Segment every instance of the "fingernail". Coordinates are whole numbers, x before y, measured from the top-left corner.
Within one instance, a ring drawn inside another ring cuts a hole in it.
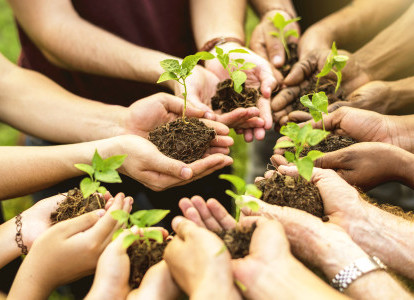
[[[214,119],[214,115],[210,112],[206,112],[204,116],[206,119]]]
[[[190,179],[192,176],[192,172],[191,168],[185,167],[183,169],[182,167],[181,176],[184,179]]]
[[[103,209],[98,209],[100,210],[96,211],[96,214],[100,217],[104,216],[104,215],[106,211]]]
[[[272,61],[274,65],[278,65],[282,63],[282,57],[280,56],[274,56],[273,60]]]

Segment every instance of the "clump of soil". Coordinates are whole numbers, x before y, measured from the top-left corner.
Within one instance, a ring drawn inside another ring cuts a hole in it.
[[[99,209],[105,208],[105,201],[103,197],[98,194],[94,194],[85,199],[82,193],[78,188],[74,188],[68,192],[65,200],[60,203],[58,208],[55,212],[51,213],[50,218],[52,225],[65,220],[74,218],[86,213]]]
[[[255,222],[250,228],[238,228],[229,230],[225,230],[216,233],[224,242],[231,255],[232,259],[236,259],[246,257],[249,253],[249,249],[252,236],[253,233],[256,228]]]
[[[255,107],[260,96],[259,90],[252,88],[246,88],[243,83],[243,88],[240,94],[235,91],[233,87],[233,82],[230,78],[218,83],[216,94],[212,98],[212,107],[214,111],[219,109],[224,113],[232,111],[240,107],[245,108],[251,107]]]
[[[165,241],[162,243],[157,243],[156,241],[150,240],[149,243],[145,242],[136,242],[130,246],[127,250],[128,255],[130,259],[130,273],[129,284],[132,289],[138,288],[144,276],[148,269],[162,260],[164,251],[169,241]]]
[[[297,44],[293,43],[289,43],[288,46],[290,53],[290,57],[291,58],[287,59],[287,55],[285,56],[286,58],[285,64],[281,67],[277,69],[282,73],[283,77],[285,77],[288,75],[292,68],[294,64],[298,62]]]
[[[354,138],[331,134],[329,136],[318,144],[314,146],[306,146],[300,154],[300,158],[305,156],[312,150],[317,150],[322,152],[325,153],[336,151],[350,146],[354,144],[358,143]],[[291,148],[286,148],[286,152],[287,151],[294,153],[295,151],[293,147]]]
[[[324,92],[328,98],[329,105],[338,101],[345,101],[345,94],[341,86],[335,94],[336,81],[324,77],[320,79],[319,86],[316,92]],[[316,89],[316,83],[317,81],[316,74],[314,74],[305,85],[301,85],[300,88],[299,96],[292,102],[292,106],[293,110],[298,110],[302,111],[309,112],[309,109],[304,106],[300,101],[300,98],[305,95],[313,93]]]
[[[185,122],[180,118],[174,121],[158,127],[149,133],[149,140],[156,145],[161,152],[167,156],[184,162],[185,163],[191,163],[202,158],[206,151],[209,147],[211,142],[216,136],[214,129],[208,127],[202,122],[195,118],[185,119]]]
[[[321,218],[325,221],[327,221],[324,212],[323,202],[317,187],[309,182],[300,177],[296,178],[284,175],[274,171],[273,177],[259,181],[254,184],[263,192],[262,200],[270,204],[281,206],[286,206],[303,210],[311,214]]]

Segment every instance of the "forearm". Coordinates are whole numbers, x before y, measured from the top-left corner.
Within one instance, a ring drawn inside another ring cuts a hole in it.
[[[127,108],[114,105],[109,105],[75,96],[42,75],[13,66],[13,70],[0,79],[0,120],[26,133],[51,141],[59,143],[72,143],[95,140],[123,134],[125,130],[123,120],[127,112]]]
[[[118,144],[111,139],[79,144],[44,147],[0,147],[0,155],[2,168],[0,170],[0,199],[7,199],[31,193],[40,190],[67,179],[82,175],[82,172],[74,167],[74,163],[90,163],[96,148],[103,158],[107,158],[109,153],[114,152],[113,148]]]
[[[296,16],[296,12],[291,0],[251,0],[251,2],[254,7],[261,17],[270,11],[277,10],[285,11],[286,12],[292,17]]]
[[[363,69],[367,71],[371,78],[381,80],[388,79],[401,78],[412,75],[412,70],[414,63],[414,58],[412,54],[414,51],[414,43],[411,42],[414,38],[414,32],[410,29],[414,24],[414,20],[412,16],[414,13],[414,5],[411,5],[409,9],[396,21],[389,26],[363,47],[353,54],[356,60],[362,65]]]
[[[414,120],[413,115],[408,115],[404,116],[386,116],[388,131],[389,138],[389,143],[397,146],[409,152],[414,153]]]
[[[390,114],[399,114],[403,115],[408,114],[414,114],[414,76],[395,81],[387,82],[393,96],[392,98],[393,100],[390,104],[389,110]]]
[[[191,0],[191,12],[194,35],[197,47],[200,48],[207,42],[215,38],[222,37],[230,37],[237,38],[244,41],[245,37],[244,32],[244,19],[246,7],[246,0],[229,0],[225,1],[219,0]]]
[[[414,242],[412,238],[414,231],[414,227],[413,222],[398,217],[368,203],[364,203],[365,211],[364,216],[360,218],[356,218],[348,224],[347,229],[353,240],[366,252],[370,255],[379,257],[384,263],[397,272],[410,278],[414,279],[413,271],[414,267]]]
[[[163,71],[158,62],[164,59],[173,57],[172,56],[153,50],[137,46],[82,19],[73,8],[71,1],[66,0],[57,2],[42,0],[31,1],[23,0],[11,0],[10,3],[18,20],[30,37],[49,60],[60,67],[100,75],[151,83],[155,83]],[[171,83],[165,82],[166,86],[172,87]],[[26,9],[28,5],[32,6],[30,10]]]
[[[16,230],[15,218],[14,218],[4,223],[0,226],[0,269],[21,255],[21,250],[17,246],[15,239],[17,231]]]

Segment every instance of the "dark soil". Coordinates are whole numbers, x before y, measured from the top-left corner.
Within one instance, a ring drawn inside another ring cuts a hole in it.
[[[230,230],[224,230],[220,232],[216,233],[224,242],[231,255],[232,259],[236,259],[246,257],[249,253],[249,249],[252,236],[253,233],[256,228],[256,224],[254,224],[249,228],[238,228]]]
[[[174,121],[158,127],[149,133],[149,140],[156,145],[161,152],[167,156],[184,162],[185,163],[191,163],[202,158],[206,151],[209,147],[211,142],[216,136],[214,129],[208,127],[202,122],[195,118],[185,119],[186,123],[180,118]]]
[[[284,65],[281,67],[277,69],[282,73],[283,77],[286,77],[289,73],[290,72],[293,65],[298,61],[297,44],[293,43],[289,43],[288,46],[290,53],[290,59],[287,59],[287,55],[286,57],[286,61]]]
[[[155,265],[163,259],[163,254],[166,247],[169,241],[165,241],[161,244],[151,240],[149,244],[145,242],[136,242],[130,246],[127,250],[128,255],[130,259],[130,273],[129,284],[132,289],[138,288],[145,274],[151,266]]]
[[[336,151],[350,146],[358,142],[352,138],[338,135],[330,134],[327,138],[320,142],[318,145],[305,147],[303,151],[301,152],[300,157],[303,157],[307,155],[309,151],[313,150],[317,150],[322,152],[325,153]],[[287,148],[286,151],[290,151],[290,152],[294,153],[294,148]]]
[[[325,78],[321,78],[317,92],[323,91],[327,95],[329,104],[334,103],[338,101],[345,101],[345,95],[341,87],[338,90],[335,94],[336,81]],[[300,91],[299,95],[296,100],[292,104],[293,110],[298,110],[302,111],[309,112],[309,109],[303,106],[304,105],[300,102],[300,98],[305,95],[310,94],[314,92],[316,88],[316,84],[317,80],[315,73],[309,80],[306,84],[300,86]]]
[[[316,186],[307,181],[302,178],[295,178],[283,175],[277,172],[270,178],[256,182],[256,186],[263,192],[262,200],[270,204],[281,206],[286,206],[303,210],[316,216],[321,218],[325,221],[327,221],[324,213],[324,208],[321,196]]]
[[[212,98],[212,106],[213,110],[220,110],[225,113],[232,111],[240,107],[245,108],[251,107],[255,107],[260,96],[259,90],[252,88],[246,88],[243,83],[243,89],[240,94],[233,90],[233,82],[230,78],[218,83],[216,94]]]
[[[51,214],[50,218],[52,225],[65,220],[77,217],[81,215],[95,210],[100,209],[105,207],[105,199],[98,194],[94,194],[85,199],[82,193],[78,188],[75,188],[69,191],[68,191],[66,199],[61,202],[57,210]]]

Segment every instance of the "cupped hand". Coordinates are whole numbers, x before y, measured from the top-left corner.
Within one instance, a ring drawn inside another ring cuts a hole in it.
[[[250,42],[250,48],[256,53],[268,61],[272,63],[274,67],[278,68],[283,66],[285,62],[286,56],[284,47],[281,41],[277,38],[271,35],[270,33],[275,31],[275,28],[272,22],[273,17],[278,13],[282,14],[286,20],[290,20],[293,16],[297,16],[292,6],[289,13],[282,10],[272,10],[263,15],[259,24],[255,28],[252,34]],[[299,23],[295,22],[286,26],[285,30],[295,29],[299,34],[300,30]],[[298,43],[298,38],[291,36],[287,39],[289,43]]]
[[[114,154],[124,153],[128,155],[123,165],[120,169],[120,172],[140,182],[155,191],[160,191],[174,186],[183,185],[203,177],[219,169],[232,164],[233,160],[228,156],[220,152],[228,153],[228,149],[218,146],[227,145],[228,147],[230,141],[227,137],[219,136],[212,142],[212,146],[207,152],[204,158],[189,164],[167,157],[160,152],[155,145],[143,138],[131,135],[119,136],[111,139],[111,144],[115,149]]]
[[[210,295],[213,297],[219,293],[221,297],[229,297],[232,299],[240,299],[237,291],[233,284],[233,280],[230,253],[226,250],[222,251],[224,243],[218,236],[211,232],[182,217],[176,217],[172,223],[172,227],[177,234],[165,249],[164,258],[174,279],[181,288],[191,298],[203,295]],[[218,289],[211,289],[212,286],[221,287]]]

